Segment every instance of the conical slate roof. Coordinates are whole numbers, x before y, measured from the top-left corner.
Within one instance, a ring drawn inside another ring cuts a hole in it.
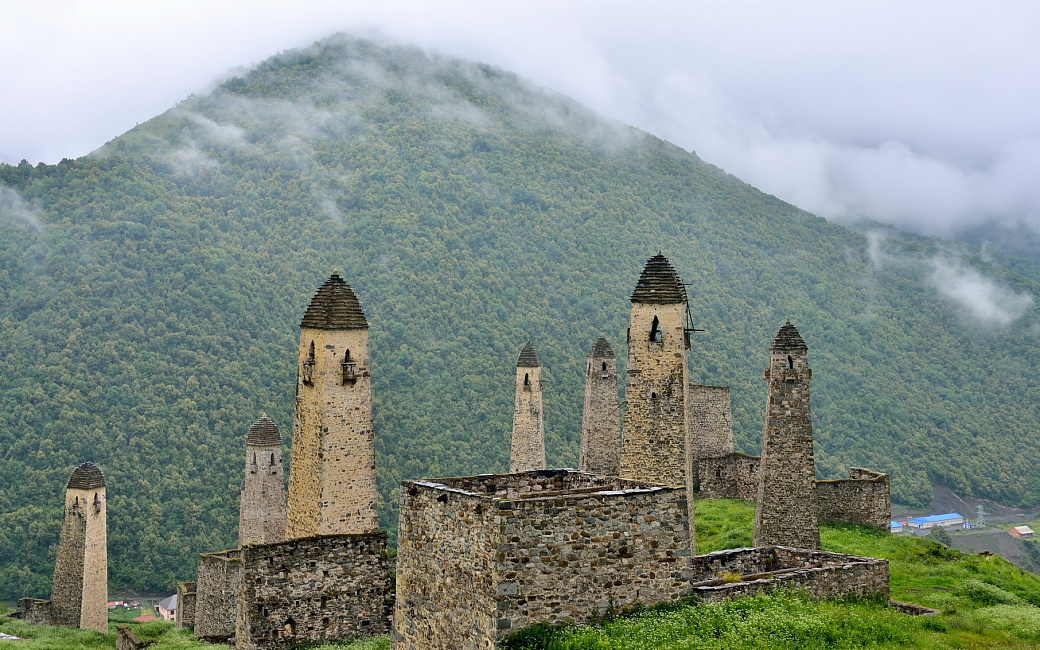
[[[540,361],[534,348],[530,341],[528,341],[521,350],[517,363],[517,367],[540,367]]]
[[[88,462],[82,464],[75,469],[68,482],[67,488],[74,489],[93,489],[105,487],[105,483],[103,474],[99,468],[92,463]]]
[[[656,304],[676,304],[688,302],[686,292],[676,272],[667,259],[660,252],[648,260],[630,298],[633,303]]]
[[[266,414],[262,414],[258,421],[251,426],[247,435],[246,444],[252,446],[280,446],[282,442],[280,434],[278,429],[274,422],[267,417]]]
[[[589,354],[589,358],[604,358],[611,359],[615,358],[614,352],[608,342],[604,337],[600,336],[595,342]]]
[[[332,330],[367,329],[368,324],[357,297],[352,290],[338,274],[334,272],[316,294],[309,305],[301,322],[301,328]]]
[[[781,327],[773,341],[770,350],[796,350],[807,351],[807,346],[794,325],[788,319],[785,324]]]

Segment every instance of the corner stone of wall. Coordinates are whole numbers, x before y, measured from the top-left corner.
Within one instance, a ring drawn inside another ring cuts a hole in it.
[[[116,632],[116,650],[139,650],[154,645],[157,641],[143,641],[132,632],[127,625],[117,625]]]
[[[242,548],[242,588],[237,602],[236,647],[245,650],[258,650],[290,648],[300,645],[317,645],[348,639],[389,633],[393,599],[388,564],[386,532],[361,534],[323,535],[271,544],[248,545]]]
[[[200,554],[196,584],[196,599],[194,632],[197,639],[212,643],[225,643],[233,637],[235,629],[237,598],[242,578],[242,566],[240,550],[234,549],[220,552]]]
[[[180,629],[184,628],[193,629],[195,624],[195,616],[197,592],[197,587],[196,582],[182,582],[177,584],[177,608],[175,614],[175,625],[176,629]]]

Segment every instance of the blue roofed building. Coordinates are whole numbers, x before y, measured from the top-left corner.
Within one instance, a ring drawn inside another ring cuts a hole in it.
[[[890,520],[890,532],[893,534],[898,534],[903,532],[903,525],[899,522],[894,520]]]
[[[956,512],[909,519],[907,523],[908,527],[921,529],[925,529],[937,526],[963,526],[965,522],[964,517]]]

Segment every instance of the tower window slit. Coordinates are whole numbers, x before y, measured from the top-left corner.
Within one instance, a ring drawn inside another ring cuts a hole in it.
[[[788,369],[794,369],[794,364],[792,356],[788,355],[787,357]]]
[[[523,385],[526,387],[530,387],[531,385],[530,380],[529,373],[525,373]]]
[[[662,333],[660,329],[660,325],[659,320],[657,316],[655,316],[652,322],[649,338],[650,342],[658,343],[662,342]]]
[[[604,372],[608,371],[607,370],[607,364],[606,362],[602,362],[601,369]]]
[[[314,342],[312,341],[310,344],[309,354],[303,363],[301,369],[301,376],[302,382],[306,385],[313,385],[313,376],[314,368],[316,363]]]

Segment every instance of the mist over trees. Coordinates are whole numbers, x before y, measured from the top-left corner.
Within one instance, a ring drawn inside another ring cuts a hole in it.
[[[770,197],[666,142],[614,122],[498,69],[364,41],[336,38],[280,55],[128,132],[89,157],[52,165],[0,166],[0,532],[0,598],[48,594],[64,484],[74,466],[89,459],[105,470],[109,501],[110,580],[113,588],[165,589],[193,575],[197,554],[234,545],[246,431],[265,410],[290,443],[298,323],[312,294],[335,269],[355,288],[370,322],[381,523],[395,534],[399,480],[506,470],[516,354],[530,337],[545,367],[545,420],[549,465],[576,466],[585,360],[590,344],[603,333],[624,362],[629,294],[646,259],[661,249],[688,284],[697,333],[690,353],[691,381],[731,386],[738,449],[757,454],[763,426],[767,348],[780,323],[790,317],[809,344],[818,473],[827,479],[845,475],[850,464],[890,472],[896,501],[927,503],[933,482],[1017,505],[1040,501],[1040,451],[1035,443],[1038,396],[1037,313],[1040,274],[1031,262],[876,227],[868,235],[837,226]],[[1013,312],[987,312],[987,296],[1015,296]]]

